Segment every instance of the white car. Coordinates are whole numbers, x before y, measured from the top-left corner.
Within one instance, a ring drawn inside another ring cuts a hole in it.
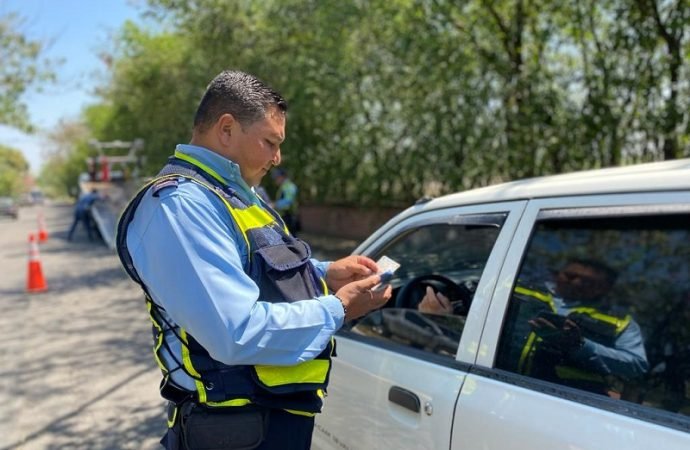
[[[413,206],[388,222],[354,251],[377,259],[385,255],[401,264],[393,279],[394,297],[386,307],[349,324],[337,334],[337,350],[323,413],[317,416],[313,440],[314,449],[665,449],[690,449],[690,159],[523,180],[450,195]],[[427,285],[451,300],[452,311],[419,307]]]

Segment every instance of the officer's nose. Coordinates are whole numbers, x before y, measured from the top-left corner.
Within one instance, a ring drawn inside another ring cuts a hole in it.
[[[279,147],[272,161],[273,166],[277,166],[280,165],[281,161],[281,152]]]

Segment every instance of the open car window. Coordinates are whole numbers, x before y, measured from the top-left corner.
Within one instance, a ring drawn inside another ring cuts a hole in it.
[[[409,347],[451,357],[455,356],[475,290],[507,214],[494,214],[455,215],[442,223],[424,224],[401,233],[371,257],[376,260],[384,254],[401,264],[391,283],[394,289],[392,299],[383,309],[376,311],[349,325],[351,332],[374,337],[397,344],[403,349]],[[434,303],[422,302],[429,289],[447,299],[446,308],[434,308]]]

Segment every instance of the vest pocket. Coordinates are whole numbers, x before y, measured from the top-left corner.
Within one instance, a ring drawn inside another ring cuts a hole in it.
[[[260,248],[254,252],[256,274],[260,279],[259,287],[261,292],[260,299],[267,301],[293,301],[314,298],[317,294],[312,266],[310,261],[311,251],[306,243],[297,240],[288,243]]]
[[[297,268],[305,264],[311,257],[311,250],[305,242],[295,239],[290,242],[282,244],[262,247],[256,250],[256,253],[260,254],[262,258],[270,269],[280,272]]]
[[[229,408],[212,409],[194,405],[187,415],[182,417],[182,430],[187,450],[206,450],[241,449],[246,450],[255,449],[263,442],[267,429],[267,411],[253,407]]]

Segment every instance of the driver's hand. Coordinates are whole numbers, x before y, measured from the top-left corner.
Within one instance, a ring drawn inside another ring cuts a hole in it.
[[[426,294],[418,305],[418,309],[420,312],[432,314],[452,314],[453,308],[450,301],[446,296],[439,292],[435,293],[433,289],[428,285],[426,288]]]

